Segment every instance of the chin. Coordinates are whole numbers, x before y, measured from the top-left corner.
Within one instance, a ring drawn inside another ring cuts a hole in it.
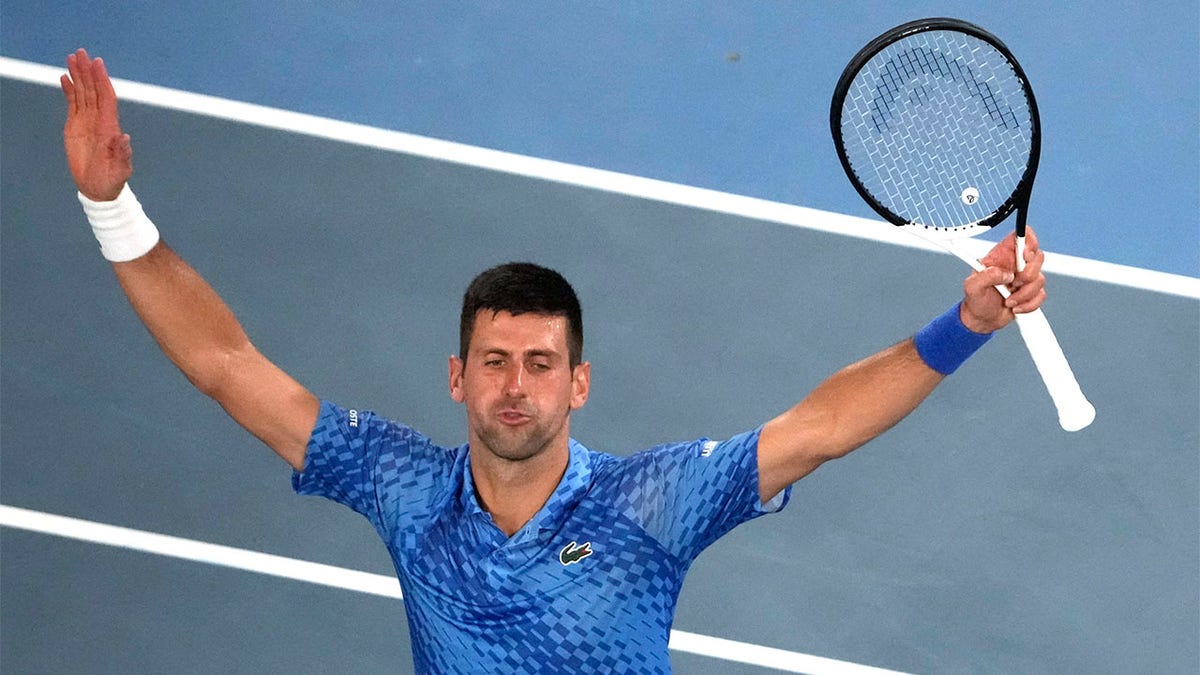
[[[489,433],[480,435],[480,439],[492,455],[511,462],[519,462],[529,460],[541,455],[551,445],[552,439],[546,438],[516,438],[502,432],[497,434]]]

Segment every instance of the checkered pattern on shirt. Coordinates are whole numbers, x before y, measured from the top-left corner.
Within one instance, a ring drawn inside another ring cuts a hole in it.
[[[389,547],[403,590],[417,672],[427,673],[670,672],[667,644],[676,601],[688,566],[703,548],[738,524],[763,513],[757,495],[756,431],[716,444],[702,441],[661,446],[624,458],[593,452],[572,441],[568,471],[541,511],[509,539],[478,505],[470,475],[467,448],[441,449],[410,428],[362,411],[351,418],[347,411],[324,401],[308,450],[305,471],[292,477],[297,493],[322,495],[349,506],[369,518]],[[571,543],[589,543],[593,554],[570,566],[560,563],[559,552]]]

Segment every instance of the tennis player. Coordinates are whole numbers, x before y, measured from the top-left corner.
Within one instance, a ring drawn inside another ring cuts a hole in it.
[[[835,373],[791,409],[755,429],[728,439],[670,443],[622,458],[589,450],[570,437],[570,414],[588,399],[592,365],[584,361],[580,305],[569,283],[554,271],[528,263],[502,265],[479,274],[463,296],[459,353],[449,359],[449,394],[466,408],[467,444],[443,448],[408,426],[319,399],[257,351],[228,307],[202,278],[164,243],[127,184],[132,172],[130,137],[119,128],[117,99],[104,65],[81,50],[69,57],[62,83],[68,110],[64,134],[67,159],[89,222],[127,297],[162,349],[193,383],[291,466],[296,492],[326,496],[368,517],[390,551],[403,589],[416,670],[423,673],[669,672],[668,637],[685,571],[703,549],[736,525],[786,505],[791,485],[830,459],[841,457],[896,424],[1015,314],[1039,308],[1045,297],[1041,251],[1030,232],[1024,272],[1013,272],[1014,242],[1010,235],[983,259],[988,268],[966,277],[963,300],[914,336]],[[1006,283],[1014,292],[1006,302],[991,286]]]

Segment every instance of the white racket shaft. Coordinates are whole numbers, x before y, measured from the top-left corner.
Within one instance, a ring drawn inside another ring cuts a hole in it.
[[[1040,308],[1032,312],[1014,315],[1017,325],[1028,350],[1058,411],[1060,426],[1067,431],[1078,431],[1090,425],[1096,417],[1095,408],[1084,395],[1047,319]],[[1007,288],[997,287],[1006,296]]]
[[[1067,431],[1078,431],[1090,425],[1096,417],[1095,408],[1085,396],[1045,315],[1040,308],[1031,313],[1016,314],[1015,319],[1020,333],[1058,413],[1060,426]],[[935,244],[962,260],[978,272],[986,269],[980,261],[958,249],[949,242],[926,235],[918,228],[904,227],[909,233]],[[994,286],[1005,299],[1011,294],[1006,286]]]

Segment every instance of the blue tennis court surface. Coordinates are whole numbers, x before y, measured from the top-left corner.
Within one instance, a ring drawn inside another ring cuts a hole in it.
[[[12,74],[21,63],[55,63],[81,43],[108,61],[115,76],[167,87],[121,109],[137,155],[134,187],[167,238],[228,300],[261,350],[320,395],[402,419],[444,444],[462,442],[462,412],[445,394],[445,356],[456,348],[459,294],[477,270],[511,258],[532,258],[562,270],[581,292],[594,388],[572,431],[590,447],[622,454],[663,441],[736,434],[782,411],[834,369],[906,336],[955,299],[966,267],[946,255],[826,231],[840,216],[627,177],[631,174],[864,216],[828,145],[799,152],[822,133],[833,77],[862,42],[922,8],[871,19],[792,8],[779,17],[699,17],[626,5],[605,15],[532,23],[526,41],[499,41],[500,28],[522,19],[492,8],[456,23],[439,16],[395,17],[390,30],[368,10],[323,13],[252,4],[193,17],[189,44],[169,13],[105,14],[90,27],[64,3],[33,6],[0,7],[5,62],[0,87],[0,333],[3,672],[410,672],[408,633],[400,602],[386,592],[392,566],[369,524],[337,506],[291,495],[287,468],[200,395],[163,359],[124,301],[79,212],[61,154],[61,93]],[[1072,138],[1074,152],[1047,146],[1032,215],[1064,253],[1152,269],[1152,275],[1068,257],[1056,260],[1047,312],[1100,417],[1083,433],[1062,433],[1015,330],[996,338],[913,416],[875,443],[801,481],[787,510],[739,528],[699,557],[679,603],[672,660],[678,673],[851,672],[862,665],[908,672],[1193,672],[1200,659],[1200,319],[1196,294],[1195,89],[1179,88],[1145,121],[1141,150],[1174,160],[1171,177],[1145,173],[1141,159],[1110,175],[1088,139]],[[1171,241],[1118,245],[1060,222],[1081,211],[1101,222],[1101,206],[1053,194],[1080,171],[1101,172],[1095,199],[1144,214],[1161,189],[1179,192],[1153,209]],[[352,143],[297,131],[304,122],[268,109],[269,126],[188,103],[178,88],[320,116],[373,126]],[[1019,23],[996,8],[968,15],[1003,36],[1024,62],[1077,63],[1041,37],[1080,16]],[[588,99],[612,81],[571,79],[594,59],[641,96]],[[1172,20],[1140,53],[1195,43],[1195,21]],[[770,110],[804,118],[795,135],[764,144],[756,135]],[[807,69],[782,69],[783,53],[807,48],[785,19],[827,48]],[[390,128],[517,152],[504,156],[388,136]],[[1102,101],[1113,84],[1079,64],[1072,72]],[[1043,109],[1079,94],[1035,81]],[[1181,120],[1180,156],[1158,147],[1172,120]],[[488,76],[522,95],[506,103],[473,79]],[[688,97],[677,103],[661,72],[686,75]],[[759,139],[759,164],[730,149]],[[1170,68],[1195,81],[1195,60],[1175,59]],[[74,518],[39,530],[38,513]],[[288,576],[294,560],[328,565]],[[645,30],[680,27],[653,45]],[[1113,268],[1147,283],[1103,278]],[[305,35],[307,49],[278,47]],[[390,75],[412,89],[381,87]],[[1059,138],[1080,133],[1060,120]],[[464,107],[470,87],[484,100]]]

